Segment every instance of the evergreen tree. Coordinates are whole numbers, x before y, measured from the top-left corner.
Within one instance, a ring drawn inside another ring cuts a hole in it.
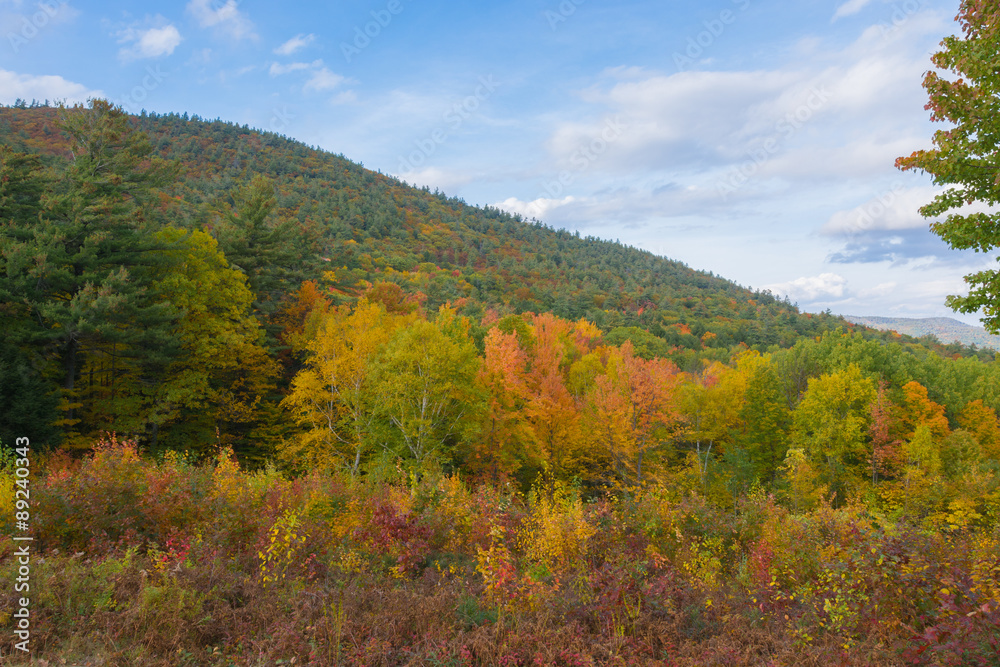
[[[256,175],[250,181],[235,188],[230,193],[233,203],[225,212],[216,230],[219,245],[229,262],[246,275],[248,284],[255,297],[254,309],[267,328],[271,344],[275,343],[275,326],[267,326],[278,309],[282,297],[294,291],[317,262],[306,257],[314,241],[292,218],[278,221],[275,209],[277,202],[274,182],[266,176]]]
[[[11,445],[20,437],[28,437],[33,448],[40,449],[60,444],[59,430],[54,425],[57,419],[58,397],[53,391],[53,386],[40,373],[35,362],[8,339],[0,336],[0,443]]]
[[[69,137],[72,158],[65,172],[50,176],[51,191],[41,196],[38,216],[34,215],[36,191],[43,176],[28,163],[14,160],[10,168],[23,177],[2,205],[15,216],[0,231],[3,264],[0,273],[0,294],[26,316],[17,331],[21,339],[58,355],[62,366],[62,386],[69,398],[74,396],[81,355],[110,353],[112,349],[123,350],[147,362],[163,361],[177,348],[170,328],[177,315],[171,304],[159,300],[149,288],[160,261],[159,243],[151,236],[146,214],[152,188],[165,183],[177,170],[150,155],[152,150],[145,134],[133,130],[127,113],[103,100],[92,100],[88,106],[62,110],[62,129]],[[67,415],[70,424],[75,422],[72,406]]]

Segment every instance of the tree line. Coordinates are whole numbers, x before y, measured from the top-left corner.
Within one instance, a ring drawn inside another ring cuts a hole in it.
[[[367,476],[391,466],[421,471],[437,467],[527,487],[540,475],[584,484],[595,493],[668,480],[712,494],[725,504],[756,486],[779,490],[793,503],[840,502],[857,493],[943,493],[950,503],[969,478],[995,470],[997,381],[992,355],[962,347],[928,349],[905,338],[851,326],[829,315],[803,316],[792,305],[641,252],[510,219],[410,188],[399,225],[382,237],[334,217],[325,226],[294,211],[304,203],[287,182],[249,172],[195,192],[217,163],[199,162],[204,173],[193,178],[191,163],[163,157],[174,149],[139,129],[140,120],[99,99],[24,131],[66,152],[28,152],[0,147],[0,305],[3,329],[0,439],[29,435],[35,441],[85,448],[103,431],[136,436],[149,447],[205,453],[226,444],[251,463],[277,458],[290,468],[325,466]],[[384,178],[345,168],[345,187],[330,197],[352,199],[377,191],[386,203],[404,191]],[[435,249],[430,262],[407,258],[421,244]],[[479,259],[461,256],[474,246]]]

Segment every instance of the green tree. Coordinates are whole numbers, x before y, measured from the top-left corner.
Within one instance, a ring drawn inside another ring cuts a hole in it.
[[[53,426],[58,417],[58,396],[54,386],[41,375],[36,363],[8,339],[0,336],[0,442],[13,444],[18,437],[29,437],[33,447],[40,448],[59,444],[59,430]]]
[[[42,173],[42,167],[38,156],[15,152],[5,145],[0,145],[0,221],[18,221],[23,224],[29,224],[37,219],[41,212],[43,192],[52,185]]]
[[[164,253],[167,264],[153,285],[154,291],[180,311],[174,334],[180,345],[180,353],[161,369],[147,375],[143,384],[150,401],[147,419],[155,435],[160,426],[193,411],[215,412],[220,421],[241,421],[241,419],[222,419],[218,412],[252,411],[268,387],[267,379],[276,377],[277,371],[260,346],[263,340],[260,325],[251,313],[252,295],[242,274],[230,266],[211,236],[199,230],[188,231],[169,227],[156,233],[155,238],[169,248]],[[255,375],[252,389],[246,390],[241,370]],[[244,415],[242,421],[250,420],[250,415]]]
[[[32,326],[30,308],[20,298],[20,292],[12,279],[23,269],[16,262],[29,260],[25,255],[12,259],[10,250],[17,247],[17,238],[21,230],[37,222],[42,210],[41,196],[51,184],[44,174],[38,156],[17,153],[0,144],[0,442],[14,443],[16,437],[29,437],[33,443],[57,444],[59,437],[58,430],[53,425],[57,420],[58,397],[54,392],[55,387],[43,377],[44,359],[35,350],[23,349],[17,343]]]
[[[647,360],[657,357],[666,357],[670,351],[669,346],[666,341],[641,328],[634,327],[617,327],[608,332],[604,337],[605,343],[611,346],[620,346],[627,341],[631,341],[635,355]]]
[[[877,394],[873,380],[864,377],[857,365],[850,364],[845,370],[811,379],[802,400],[793,413],[792,444],[803,449],[823,483],[843,501],[849,488],[867,477],[868,448],[866,440],[868,430],[869,406]]]
[[[742,362],[740,370],[747,373],[747,385],[739,415],[740,426],[733,438],[734,445],[745,450],[755,476],[760,481],[774,481],[779,467],[785,459],[788,446],[788,433],[791,421],[791,413],[786,403],[783,383],[769,357],[764,356],[744,370]]]
[[[148,289],[158,301],[170,304],[178,315],[172,326],[172,340],[178,351],[166,357],[141,354],[120,342],[87,356],[81,373],[81,415],[95,428],[147,435],[154,446],[158,444],[162,428],[185,421],[185,448],[194,449],[216,440],[218,423],[211,418],[223,403],[231,413],[242,392],[231,377],[249,365],[259,380],[276,375],[271,362],[260,363],[263,351],[259,345],[261,334],[259,324],[250,313],[252,296],[241,273],[229,267],[213,238],[200,230],[190,231],[168,227],[152,235],[168,250],[161,250],[163,264]],[[260,402],[260,392],[255,396],[242,396],[243,402]]]
[[[30,165],[23,165],[20,173],[26,176],[12,198],[5,198],[4,207],[17,215],[0,229],[0,295],[15,302],[29,324],[17,332],[22,340],[58,354],[62,365],[62,386],[68,398],[74,397],[81,355],[100,354],[119,345],[148,360],[165,360],[178,349],[170,328],[178,313],[169,303],[158,300],[149,288],[163,257],[157,251],[162,245],[151,235],[147,215],[154,187],[165,184],[176,172],[176,168],[151,156],[152,149],[145,134],[135,131],[125,111],[103,100],[92,100],[89,105],[63,109],[61,128],[69,137],[72,158],[67,168],[51,179],[52,188],[40,198],[41,208],[37,216],[33,213],[36,181]],[[75,423],[71,406],[67,415],[67,424]]]
[[[935,66],[952,75],[946,77],[934,71],[926,73],[923,84],[929,95],[927,108],[931,110],[931,120],[952,123],[952,127],[934,132],[934,149],[916,151],[909,156],[897,158],[896,166],[903,170],[917,169],[930,173],[936,185],[952,185],[919,211],[926,217],[936,217],[976,202],[990,206],[1000,203],[1000,70],[996,67],[1000,54],[1000,4],[995,0],[962,0],[958,16],[965,37],[949,36],[942,41],[943,48],[931,58]],[[1000,245],[1000,212],[952,213],[930,226],[953,248],[987,252]],[[967,296],[949,296],[946,302],[952,309],[965,313],[982,312],[984,325],[995,333],[1000,333],[1000,272],[994,269],[967,275],[964,279],[971,289]]]
[[[681,387],[679,404],[687,425],[684,437],[691,451],[701,482],[705,484],[713,454],[717,455],[720,449],[725,450],[731,433],[736,427],[746,387],[746,376],[719,362],[713,362],[701,373],[689,376],[687,381]],[[747,352],[752,356],[757,353]]]
[[[480,397],[476,387],[476,378],[480,364],[474,344],[452,326],[453,317],[444,308],[434,323],[421,319],[397,332],[389,342],[375,367],[374,391],[381,397],[381,412],[388,424],[390,436],[419,467],[433,459],[446,459],[451,455],[447,450],[458,443],[464,434],[463,430],[474,423],[473,416],[479,407]]]
[[[220,247],[231,264],[246,275],[249,287],[255,296],[254,308],[265,323],[275,312],[283,296],[295,288],[315,262],[305,260],[311,242],[293,219],[278,219],[276,212],[277,199],[275,183],[268,177],[258,174],[249,181],[238,186],[231,191],[232,206],[227,207],[215,230]]]

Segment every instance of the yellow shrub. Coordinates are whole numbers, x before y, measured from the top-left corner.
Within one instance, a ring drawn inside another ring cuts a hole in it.
[[[234,457],[233,452],[230,448],[225,448],[219,452],[215,469],[213,473],[213,495],[226,500],[231,505],[236,505],[247,496],[246,477]]]
[[[588,542],[595,532],[595,528],[588,523],[584,515],[582,501],[574,490],[556,481],[551,490],[545,488],[533,490],[529,496],[530,513],[519,536],[519,544],[529,562],[548,570],[552,574],[561,573],[581,564],[586,555]]]
[[[936,512],[926,518],[925,524],[938,531],[945,529],[953,530],[966,528],[981,521],[984,517],[976,509],[977,502],[972,499],[961,497],[950,501],[945,510]]]
[[[360,574],[364,572],[365,568],[365,562],[356,551],[349,549],[343,549],[336,560],[337,567],[345,574]]]
[[[694,582],[706,589],[713,589],[717,587],[722,569],[722,559],[724,548],[723,540],[718,537],[703,538],[691,541],[686,554],[683,554],[682,568],[689,574]]]
[[[13,473],[7,470],[0,470],[0,518],[0,522],[5,522],[14,516],[15,498],[15,479]]]
[[[258,552],[258,556],[261,562],[260,575],[262,583],[272,583],[284,580],[288,577],[290,568],[294,563],[307,537],[301,533],[301,522],[297,513],[287,510],[275,523],[269,532],[268,543],[263,550]]]
[[[448,477],[442,477],[437,484],[437,489],[440,499],[436,512],[448,527],[446,535],[446,550],[456,552],[463,551],[474,520],[472,496],[456,474]]]
[[[993,601],[994,606],[1000,605],[1000,555],[1000,536],[995,530],[993,534],[979,534],[975,539],[973,549],[974,559],[972,563],[972,574],[973,588],[985,597]]]

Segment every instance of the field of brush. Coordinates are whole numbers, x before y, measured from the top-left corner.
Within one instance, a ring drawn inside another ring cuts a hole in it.
[[[570,485],[538,483],[527,495],[500,484],[471,487],[454,475],[360,481],[319,472],[291,480],[272,470],[244,472],[227,451],[199,465],[172,454],[156,461],[141,457],[132,443],[110,440],[79,461],[58,453],[31,462],[30,654],[15,650],[13,610],[18,606],[15,525],[7,523],[0,538],[1,650],[8,664],[206,665],[995,665],[1000,647],[1000,537],[995,516],[938,528],[889,521],[855,505],[794,513],[763,493],[751,494],[732,508],[714,507],[697,496],[659,487],[586,500]],[[0,505],[14,505],[6,483]]]

